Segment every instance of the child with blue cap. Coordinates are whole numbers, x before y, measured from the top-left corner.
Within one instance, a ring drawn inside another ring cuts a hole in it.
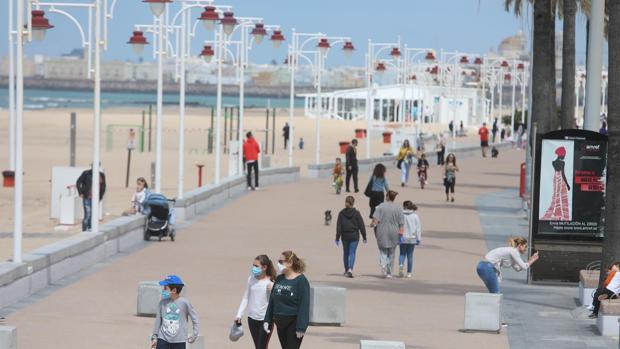
[[[198,315],[188,300],[180,295],[183,288],[184,284],[180,277],[176,275],[168,275],[165,279],[159,282],[159,285],[163,286],[161,301],[160,301],[151,339],[151,348],[160,349],[186,349],[186,342],[193,343],[199,335],[199,324]],[[192,325],[192,335],[187,336],[188,319],[191,319]]]

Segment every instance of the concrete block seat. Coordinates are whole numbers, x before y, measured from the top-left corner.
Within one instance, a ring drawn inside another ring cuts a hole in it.
[[[309,319],[311,325],[320,326],[341,326],[346,320],[346,289],[341,287],[323,286],[313,286],[310,290],[310,310]]]
[[[579,274],[579,280],[578,295],[580,304],[586,306],[590,306],[592,303],[592,298],[598,286],[600,271],[598,270],[581,270]]]
[[[388,341],[362,340],[360,342],[360,349],[406,349],[406,345],[402,342]]]
[[[161,297],[162,288],[157,281],[141,281],[138,286],[137,307],[137,315],[140,316],[155,317],[157,313],[159,304]]]
[[[619,330],[619,325],[618,321],[620,318],[620,299],[613,299],[609,300],[602,300],[601,305],[599,312],[596,322],[599,333],[603,336],[618,336]]]
[[[501,329],[501,306],[502,294],[481,293],[469,292],[465,294],[465,298],[464,331],[490,331],[499,333]]]
[[[0,326],[0,348],[5,349],[17,349],[17,328],[10,326]]]

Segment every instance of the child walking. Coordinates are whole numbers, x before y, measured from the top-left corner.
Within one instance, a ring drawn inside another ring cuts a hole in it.
[[[340,195],[342,186],[344,182],[343,176],[344,174],[344,169],[342,165],[341,158],[336,158],[334,167],[332,172],[333,180],[333,184],[331,184],[335,187],[336,193],[336,194]]]
[[[407,260],[407,278],[411,278],[413,269],[413,254],[415,247],[421,243],[421,233],[422,231],[420,219],[416,212],[418,207],[410,201],[406,200],[403,204],[403,210],[405,225],[404,233],[401,239],[400,247],[399,266],[399,276],[404,278],[404,264],[406,258]]]
[[[199,324],[198,315],[188,300],[180,295],[183,288],[184,284],[180,277],[174,275],[170,275],[158,283],[163,286],[162,295],[162,300],[160,301],[151,339],[151,348],[158,349],[186,349],[186,342],[193,343],[197,338],[199,334]],[[192,325],[192,335],[188,337],[187,334],[188,320],[191,319]]]

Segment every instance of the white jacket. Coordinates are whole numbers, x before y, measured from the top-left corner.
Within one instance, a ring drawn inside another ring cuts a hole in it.
[[[421,235],[422,231],[421,222],[419,217],[414,211],[410,210],[404,210],[403,213],[405,218],[404,235],[403,234],[404,241],[402,242],[409,244],[416,243],[416,240],[423,240]]]

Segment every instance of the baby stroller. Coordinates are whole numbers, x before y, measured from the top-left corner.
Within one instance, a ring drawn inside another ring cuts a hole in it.
[[[170,206],[169,202],[174,202],[174,200],[168,200],[164,195],[153,193],[148,195],[143,204],[143,213],[147,216],[147,220],[144,231],[144,240],[149,241],[152,236],[157,236],[160,242],[165,237],[170,237],[171,241],[175,241],[175,230],[171,227],[175,224],[174,215],[174,210]]]

